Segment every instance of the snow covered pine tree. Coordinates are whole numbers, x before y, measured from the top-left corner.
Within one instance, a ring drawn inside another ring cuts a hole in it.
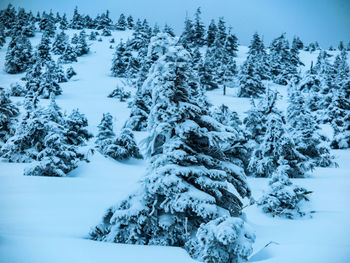
[[[205,98],[191,65],[191,56],[182,46],[174,46],[152,66],[149,75],[149,82],[152,87],[152,104],[148,127],[150,134],[145,143],[150,164],[148,172],[144,177],[139,190],[107,211],[101,224],[95,227],[89,235],[95,240],[133,244],[156,245],[168,245],[185,247],[193,257],[206,262],[236,262],[240,259],[246,259],[251,253],[255,237],[241,218],[242,204],[240,197],[250,197],[250,192],[243,169],[234,163],[234,156],[225,155],[223,149],[226,142],[235,140],[235,136],[230,127],[222,125],[209,116]],[[203,238],[203,233],[214,228],[220,229],[220,235],[211,233],[210,238]],[[211,254],[212,247],[219,247],[220,253]],[[229,184],[236,189],[235,194],[229,190]],[[231,231],[225,231],[229,227]]]

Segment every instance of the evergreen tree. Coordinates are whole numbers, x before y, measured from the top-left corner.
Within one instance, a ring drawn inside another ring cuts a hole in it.
[[[77,62],[77,56],[75,48],[74,49],[71,45],[67,44],[65,47],[65,49],[62,54],[58,59],[59,63],[67,64],[68,63]]]
[[[259,76],[261,80],[268,80],[270,79],[270,75],[269,71],[270,71],[268,58],[263,41],[261,39],[258,33],[254,33],[253,37],[249,46],[249,48],[247,60],[250,60],[253,64],[254,70]]]
[[[50,54],[51,46],[51,42],[48,34],[44,33],[39,44],[36,49],[35,56],[35,61],[39,62],[39,63],[43,64],[47,62],[52,61],[51,52]]]
[[[167,24],[165,24],[163,31],[163,32],[168,34],[172,37],[175,37],[175,34],[173,29]]]
[[[341,51],[343,51],[345,49],[343,41],[340,41],[338,46],[338,50]]]
[[[8,47],[5,59],[5,70],[7,73],[14,74],[23,72],[31,65],[32,61],[32,47],[30,42],[26,37],[22,36],[17,36],[12,38],[8,46]]]
[[[38,108],[37,104],[38,102],[36,94],[30,91],[26,95],[24,104],[26,112],[22,115],[22,119],[17,127],[14,136],[8,139],[1,149],[1,157],[11,162],[30,162],[36,159],[37,154],[43,149],[42,143],[44,139],[47,134],[47,130],[45,126],[46,117],[44,119],[43,108]]]
[[[152,106],[148,127],[150,134],[146,140],[147,156],[150,160],[150,168],[143,180],[140,190],[107,211],[102,224],[98,225],[91,233],[91,238],[97,240],[148,245],[168,245],[186,247],[194,257],[202,252],[195,235],[196,235],[201,224],[216,222],[211,220],[231,220],[228,215],[237,216],[241,215],[242,204],[238,197],[249,197],[250,193],[243,170],[232,162],[228,160],[234,156],[226,156],[222,150],[224,142],[235,140],[235,136],[209,116],[204,105],[205,98],[195,75],[191,68],[191,56],[183,47],[170,47],[168,52],[162,57],[152,67],[149,80],[152,87]],[[237,242],[230,239],[224,247],[224,251],[233,253],[229,258],[239,258],[244,249],[240,246],[233,252],[230,248]],[[228,188],[229,183],[234,186],[237,192],[233,194]],[[232,230],[237,234],[244,229],[239,225],[237,230]],[[227,218],[220,218],[221,214],[226,214]],[[216,262],[227,262],[223,259]],[[252,238],[248,242],[253,243]]]
[[[206,41],[207,46],[210,47],[214,44],[216,38],[217,32],[217,28],[216,24],[214,20],[211,20],[211,22],[208,27]]]
[[[134,20],[132,16],[130,14],[127,18],[127,28],[131,30],[133,29],[134,25]]]
[[[47,34],[50,37],[54,37],[56,28],[55,22],[51,12],[51,16],[50,14],[43,14],[39,23],[39,27],[42,32],[43,30],[43,34]]]
[[[113,131],[113,118],[111,114],[109,113],[104,113],[101,121],[99,125],[98,126],[98,133],[96,142],[95,142],[98,148],[102,149],[103,148],[105,144],[109,144],[114,137],[115,137],[115,133]]]
[[[68,35],[65,34],[64,31],[61,31],[61,33],[57,34],[55,39],[52,45],[52,52],[56,55],[61,55],[63,54],[65,50],[67,45],[69,44],[69,39]]]
[[[340,89],[336,89],[332,90],[332,94],[333,93],[332,97],[332,101],[328,107],[326,111],[328,114],[329,119],[334,131],[334,135],[333,139],[331,143],[331,147],[335,149],[341,149],[350,148],[350,99],[346,98],[344,90]]]
[[[289,104],[287,110],[287,121],[290,134],[294,141],[297,150],[312,161],[311,167],[317,166],[326,167],[332,165],[334,157],[330,155],[330,150],[328,146],[326,137],[320,134],[320,128],[311,112],[308,108],[304,97],[300,90],[294,86],[289,87]]]
[[[141,159],[143,158],[135,141],[134,136],[131,130],[127,128],[123,128],[125,129],[122,129],[120,134],[111,140],[107,143],[105,142],[102,149],[104,155],[106,155],[116,160],[124,160],[132,158]]]
[[[77,162],[83,158],[83,155],[79,153],[75,147],[66,144],[64,135],[65,129],[63,125],[63,116],[53,98],[48,108],[43,112],[45,121],[42,127],[46,130],[46,134],[42,142],[42,150],[37,154],[36,159],[38,162],[33,163],[29,168],[25,169],[24,175],[31,176],[58,176],[60,177],[65,176],[72,170],[77,167]]]
[[[238,96],[241,97],[260,97],[260,95],[264,94],[265,90],[265,88],[260,78],[259,74],[256,73],[255,65],[255,61],[249,57],[248,58],[244,63],[241,68],[239,76],[239,92]]]
[[[0,87],[0,146],[1,148],[2,144],[6,142],[8,138],[12,136],[15,132],[15,122],[16,124],[15,118],[19,114],[19,110],[18,109],[12,102],[9,97],[9,94],[6,93],[4,89]]]
[[[111,68],[112,76],[117,77],[127,77],[127,70],[129,61],[129,57],[127,57],[128,51],[127,53],[127,48],[123,41],[121,40],[119,44],[117,45],[113,60],[112,61],[112,66]]]
[[[126,100],[126,99],[130,98],[131,95],[130,92],[125,91],[123,87],[117,86],[116,89],[115,89],[107,96],[110,98],[115,98],[119,99],[120,102],[125,102]]]
[[[183,32],[180,37],[180,43],[185,47],[192,47],[194,42],[194,34],[193,23],[187,16],[185,19],[185,27]]]
[[[86,34],[84,30],[81,31],[80,31],[77,44],[75,48],[75,53],[76,51],[77,56],[81,56],[89,53],[89,48],[86,41]]]
[[[291,59],[293,55],[290,50],[288,41],[286,38],[285,34],[283,34],[277,38],[273,40],[270,46],[270,55],[269,53],[270,61],[269,60],[270,65],[271,73],[273,81],[277,84],[283,85],[287,85],[292,78],[298,78],[297,66],[296,65],[298,62],[297,56],[298,51],[296,48],[294,51],[294,59],[293,63]]]
[[[88,132],[87,128],[88,126],[88,121],[84,114],[81,114],[78,109],[74,109],[70,115],[65,118],[65,122],[66,130],[64,134],[67,144],[72,145],[78,146],[79,145],[84,145],[87,140],[93,136]]]
[[[138,89],[134,98],[134,100],[131,104],[131,112],[130,116],[125,125],[125,127],[129,128],[135,131],[141,131],[146,129],[147,125],[147,121],[148,115],[150,111],[151,100],[151,91],[149,85],[149,80],[147,81],[149,75],[149,71],[154,62],[156,61],[167,52],[168,48],[176,44],[176,39],[165,33],[160,33],[153,37],[152,36],[150,43],[148,47],[147,56],[145,57],[140,70],[137,81],[137,85]]]
[[[71,39],[71,44],[75,44],[76,46],[77,42],[78,44],[79,38],[78,36],[75,32],[73,36]]]
[[[59,24],[59,29],[63,30],[61,31],[68,29],[68,23],[67,18],[65,13],[64,13],[60,21],[59,22],[60,26]]]
[[[193,27],[193,37],[194,45],[197,46],[203,46],[205,43],[205,38],[204,40],[205,34],[205,28],[200,16],[201,16],[201,9],[199,8],[197,8],[195,15]]]
[[[125,20],[125,15],[122,13],[119,18],[117,24],[115,26],[116,30],[123,31],[125,31],[126,30],[128,25],[126,19]]]
[[[294,36],[293,38],[292,47],[293,47],[299,50],[303,50],[304,46],[303,42],[302,42],[298,36]]]
[[[308,158],[297,151],[296,147],[293,140],[287,132],[285,119],[280,111],[276,107],[277,93],[267,90],[266,96],[271,96],[272,98],[264,99],[271,101],[268,103],[272,103],[270,112],[267,113],[266,120],[266,128],[260,144],[253,152],[249,165],[249,169],[255,176],[262,177],[270,177],[279,165],[278,161],[282,157],[290,168],[286,171],[288,176],[293,178],[298,177],[303,177],[305,173],[312,168],[312,167]]]
[[[284,164],[283,160],[280,160],[281,165],[279,166],[273,174],[269,182],[269,192],[262,196],[258,202],[258,205],[261,206],[263,211],[270,214],[274,217],[275,216],[284,217],[290,219],[294,219],[305,215],[307,214],[300,209],[304,201],[309,201],[308,195],[313,192],[305,190],[305,188],[293,185],[292,181],[288,177],[288,172],[290,169],[289,165]]]
[[[83,18],[81,14],[79,14],[78,9],[79,8],[75,7],[72,19],[71,20],[69,26],[72,29],[76,29],[80,30],[83,29],[84,24],[83,22]]]

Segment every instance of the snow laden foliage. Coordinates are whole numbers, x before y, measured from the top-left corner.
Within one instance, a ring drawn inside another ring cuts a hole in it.
[[[239,92],[238,96],[241,97],[260,97],[260,95],[264,94],[265,88],[262,82],[260,77],[255,68],[255,61],[251,59],[248,56],[248,58],[244,63],[241,68],[239,76]]]
[[[306,215],[306,213],[302,210],[302,206],[306,201],[310,201],[308,195],[312,193],[312,192],[305,189],[305,188],[293,185],[292,181],[288,177],[288,171],[290,169],[281,159],[281,164],[276,170],[273,174],[269,182],[269,191],[258,200],[257,204],[261,207],[264,212],[272,215],[273,217],[276,216],[282,217],[290,219],[294,219]]]
[[[320,128],[311,112],[308,108],[304,97],[300,90],[294,85],[289,86],[289,102],[287,110],[287,117],[288,129],[298,151],[305,156],[309,157],[313,162],[313,166],[317,166],[326,167],[334,164],[333,159],[335,158],[330,153],[329,143],[324,135],[320,135]]]
[[[120,102],[124,102],[129,98],[131,97],[131,93],[127,91],[125,91],[123,87],[119,86],[118,86],[107,96],[110,98],[114,98],[119,99]]]
[[[80,31],[77,43],[75,47],[75,54],[76,52],[77,56],[81,56],[87,54],[88,54],[89,50],[88,43],[87,45],[86,38],[86,33],[83,29],[82,31]]]
[[[78,146],[80,145],[84,145],[86,141],[92,137],[92,134],[89,133],[87,129],[88,125],[88,121],[84,114],[80,113],[78,109],[74,109],[71,114],[66,117],[65,120],[65,125],[66,129],[64,133],[65,139],[66,137],[66,142],[70,145],[74,145]]]
[[[60,32],[62,33],[57,34],[55,39],[52,45],[52,50],[53,54],[57,55],[61,55],[63,54],[65,50],[67,45],[69,45],[69,39],[68,35],[64,33],[64,31]]]
[[[294,142],[287,130],[285,118],[280,110],[276,109],[277,93],[268,89],[264,99],[270,106],[268,112],[265,112],[266,116],[265,128],[262,135],[260,144],[253,150],[249,165],[249,169],[252,174],[259,177],[270,177],[278,166],[278,160],[282,157],[290,168],[286,171],[290,178],[303,177],[306,172],[312,169],[312,163],[309,158],[298,151]]]
[[[21,73],[28,69],[32,63],[32,47],[30,42],[27,37],[23,36],[24,35],[20,35],[18,36],[13,36],[8,46],[8,47],[5,59],[5,68],[4,68],[6,72],[12,74]]]
[[[12,136],[15,132],[16,117],[18,116],[19,112],[18,108],[13,104],[8,95],[3,88],[0,87],[0,147],[1,147],[3,143],[7,141],[8,138]]]
[[[9,92],[10,96],[19,97],[23,97],[25,96],[27,91],[20,83],[16,82],[17,83],[12,83],[10,84],[10,88]]]
[[[42,98],[50,98],[51,94],[55,95],[59,95],[63,92],[59,84],[59,81],[62,80],[62,72],[57,66],[54,61],[50,60],[46,61],[41,61],[39,58],[34,65],[28,70],[25,78],[26,82],[25,87],[26,85],[27,92],[31,91]]]
[[[70,171],[76,168],[77,162],[85,157],[73,146],[70,146],[67,142],[67,138],[65,134],[66,130],[64,116],[57,105],[53,96],[51,96],[51,101],[48,107],[44,108],[37,106],[38,101],[36,96],[29,92],[25,99],[25,107],[26,111],[14,135],[5,143],[1,149],[2,157],[11,162],[34,162],[29,168],[25,170],[25,175],[61,176],[65,176]]]
[[[105,113],[107,114],[103,114],[103,117],[98,127],[99,128],[99,132],[97,136],[96,144],[100,151],[103,155],[108,156],[116,160],[123,160],[132,158],[141,159],[142,156],[134,138],[134,136],[131,130],[127,128],[122,129],[119,135],[115,136],[113,129],[113,119],[110,113]]]
[[[209,222],[200,226],[196,235],[197,239],[198,252],[197,259],[207,263],[225,262],[236,263],[241,262],[242,259],[246,260],[252,254],[253,250],[252,245],[255,240],[255,235],[251,228],[241,219],[232,217],[223,216]]]
[[[299,79],[297,68],[297,64],[296,60],[298,60],[298,54],[292,52],[299,52],[296,50],[291,51],[288,40],[286,38],[285,34],[283,34],[272,41],[269,50],[270,50],[269,57],[270,73],[271,71],[272,80],[277,84],[283,85],[287,85],[291,79],[295,78]]]
[[[72,68],[71,66],[67,68],[66,73],[67,78],[70,79],[74,76],[78,74],[74,71],[73,66]]]
[[[200,256],[201,245],[191,246],[199,241],[196,236],[201,224],[205,224],[222,216],[226,216],[227,224],[231,220],[229,216],[240,216],[242,209],[242,203],[240,198],[249,197],[250,192],[243,169],[234,161],[235,156],[226,155],[223,149],[228,142],[233,142],[237,139],[232,128],[222,125],[209,116],[205,98],[197,77],[191,67],[191,56],[182,46],[169,47],[167,53],[161,57],[152,67],[147,82],[152,91],[152,105],[148,122],[149,137],[145,141],[145,151],[150,163],[148,171],[142,180],[139,190],[115,206],[107,210],[102,223],[94,228],[90,234],[92,239],[96,240],[123,243],[150,245],[169,245],[189,248],[192,257]],[[231,257],[241,258],[241,255],[248,256],[243,251],[249,246],[242,243],[240,248],[232,235],[222,247],[228,253],[234,252]],[[235,232],[238,237],[245,231],[243,224],[236,224]],[[215,246],[221,239],[207,240],[212,244],[206,243],[206,247]],[[227,262],[225,256],[219,258],[217,262]],[[235,188],[235,194],[229,190],[231,185]],[[237,251],[233,249],[236,245]],[[214,221],[213,225],[218,223]]]
[[[132,129],[134,131],[142,131],[146,130],[148,116],[150,112],[151,100],[152,102],[151,93],[151,86],[152,77],[148,73],[150,68],[154,63],[156,61],[168,51],[169,47],[174,46],[176,42],[175,38],[166,33],[158,33],[156,36],[152,37],[149,45],[147,55],[144,59],[142,67],[138,77],[138,83],[139,83],[137,91],[133,101],[130,106],[131,106],[131,111],[130,116],[125,125],[125,127]]]

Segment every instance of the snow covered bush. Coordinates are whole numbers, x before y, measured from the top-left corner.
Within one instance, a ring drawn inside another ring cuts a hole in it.
[[[255,234],[251,229],[241,218],[233,217],[223,216],[201,225],[196,235],[197,243],[194,250],[197,254],[196,259],[206,263],[235,263],[242,262],[242,260],[247,260],[248,257],[253,251],[252,245],[255,240]]]
[[[149,168],[140,185],[139,190],[106,211],[102,222],[91,231],[90,236],[95,240],[123,243],[150,245],[167,245],[185,247],[185,244],[195,237],[201,224],[206,224],[224,215],[233,217],[242,215],[242,203],[241,198],[250,197],[251,193],[246,181],[244,170],[232,160],[236,157],[225,153],[222,146],[236,141],[236,136],[231,127],[224,126],[210,117],[205,96],[197,76],[192,68],[190,54],[181,46],[169,47],[167,52],[152,66],[149,76],[146,81],[152,92],[152,104],[148,121],[149,136],[144,140],[146,156],[149,160]],[[240,250],[234,251],[230,245],[221,247],[228,253],[232,253],[229,258],[248,256],[249,252],[245,253]],[[235,190],[229,188],[233,186]]]
[[[43,144],[44,149],[40,152],[38,154],[36,158],[37,161],[32,163],[29,168],[25,169],[24,175],[29,176],[54,176],[61,177],[66,176],[68,172],[72,171],[73,169],[77,167],[77,162],[83,158],[82,154],[78,153],[76,148],[68,145],[64,141],[64,136],[61,130],[59,133],[57,130],[51,132],[44,137]]]
[[[269,213],[273,216],[277,216],[284,217],[291,219],[305,215],[306,213],[301,210],[304,201],[309,201],[308,195],[313,192],[308,191],[304,188],[294,185],[289,178],[287,173],[290,168],[288,165],[283,164],[277,168],[277,169],[273,174],[269,182],[270,191],[261,197],[261,199],[256,203],[263,208],[262,209],[265,213]]]
[[[92,137],[92,134],[89,133],[87,129],[88,125],[88,121],[84,114],[81,114],[78,109],[74,109],[70,115],[65,118],[65,128],[66,126],[65,136],[67,143],[71,145],[84,145],[86,141]]]
[[[127,99],[130,98],[131,94],[130,92],[126,91],[125,91],[123,87],[118,86],[107,96],[110,98],[115,98],[119,99],[119,101],[123,102]]]
[[[25,96],[27,91],[22,85],[17,82],[15,83],[11,83],[10,88],[10,95],[16,97],[23,97]]]
[[[4,69],[7,73],[12,74],[20,73],[25,71],[32,63],[32,47],[30,42],[27,37],[20,35],[18,36],[13,36],[8,46],[5,59],[5,67]]]
[[[287,172],[289,177],[295,178],[296,177],[303,177],[306,172],[313,168],[312,163],[309,158],[305,156],[297,150],[294,142],[287,130],[285,119],[281,111],[279,111],[275,105],[277,98],[277,93],[268,90],[264,100],[269,102],[271,106],[269,112],[266,112],[266,123],[264,124],[266,128],[263,133],[260,144],[253,150],[248,169],[252,172],[253,175],[260,177],[270,177],[274,171],[279,166],[278,161],[281,157],[285,160],[289,166],[289,168]]]
[[[104,140],[102,144],[102,153],[116,160],[123,160],[132,158],[141,159],[143,158],[138,147],[134,138],[134,136],[131,130],[127,128],[123,128],[125,129],[122,129],[119,135],[114,138],[110,140]]]

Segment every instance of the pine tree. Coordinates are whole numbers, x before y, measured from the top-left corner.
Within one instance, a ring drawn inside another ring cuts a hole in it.
[[[113,118],[111,114],[109,113],[104,113],[101,121],[99,125],[98,126],[98,132],[97,139],[95,143],[99,149],[100,147],[101,151],[105,145],[110,143],[113,138],[115,137],[115,133],[113,131]]]
[[[264,44],[260,37],[258,33],[254,33],[253,37],[249,46],[249,48],[247,60],[249,60],[253,63],[256,74],[258,74],[261,80],[268,80],[271,78],[269,65],[268,56],[266,52]]]
[[[131,130],[127,128],[123,128],[118,136],[117,136],[107,143],[104,144],[103,149],[103,154],[108,156],[116,160],[124,160],[132,158],[141,159],[143,158],[135,141],[134,136]]]
[[[248,58],[244,63],[241,68],[239,75],[239,92],[238,96],[241,97],[260,97],[260,95],[264,94],[265,90],[265,88],[260,78],[259,74],[256,73],[255,65],[255,61],[249,57]]]
[[[270,46],[270,55],[269,53],[270,60],[269,62],[273,81],[277,84],[283,85],[287,85],[292,78],[298,78],[297,66],[298,62],[298,50],[296,49],[293,50],[294,54],[291,53],[288,40],[286,38],[285,34],[283,34],[277,38],[273,40]]]
[[[185,47],[192,47],[194,42],[194,35],[193,22],[187,17],[186,17],[184,22],[185,26],[184,30],[180,37],[180,43]]]
[[[172,37],[175,37],[175,34],[173,28],[167,24],[165,24],[164,27],[163,32],[168,34]]]
[[[78,153],[76,147],[67,145],[65,141],[65,135],[64,137],[65,128],[62,124],[64,123],[62,112],[61,114],[60,109],[55,102],[54,97],[52,97],[49,107],[43,111],[44,115],[44,119],[43,128],[45,129],[46,133],[42,142],[42,150],[37,154],[36,158],[37,162],[35,162],[28,168],[24,170],[24,175],[29,176],[58,176],[60,177],[65,176],[77,166],[77,162],[83,158],[82,154]]]
[[[127,18],[127,28],[131,30],[133,29],[134,25],[134,20],[132,16],[130,14]]]
[[[151,91],[149,87],[149,81],[147,81],[149,71],[154,62],[156,62],[159,58],[165,54],[170,47],[176,45],[176,39],[172,37],[166,33],[158,33],[156,36],[152,37],[150,43],[148,47],[147,56],[145,57],[141,66],[137,81],[137,85],[138,89],[134,98],[134,100],[131,104],[131,111],[130,116],[125,125],[125,127],[132,129],[134,131],[142,131],[146,129],[147,125],[147,121],[148,115],[150,111],[151,100]]]
[[[264,98],[265,101],[270,101],[271,105],[270,110],[265,117],[266,119],[266,128],[260,144],[253,152],[249,165],[249,169],[256,177],[271,177],[272,173],[278,168],[278,161],[281,157],[286,161],[286,165],[289,165],[289,169],[286,171],[289,177],[295,178],[296,177],[303,177],[305,173],[312,168],[312,167],[308,158],[297,151],[296,147],[286,128],[286,123],[281,111],[276,108],[277,93],[267,90],[266,97],[273,97],[271,98]]]
[[[14,74],[23,72],[28,69],[32,62],[32,47],[29,40],[25,37],[23,36],[17,36],[12,38],[8,46],[8,47],[5,59],[5,70],[7,73]]]
[[[238,197],[249,197],[250,193],[243,170],[229,160],[234,156],[227,156],[221,151],[222,143],[235,140],[235,136],[229,132],[229,128],[219,124],[207,114],[208,112],[204,105],[205,98],[195,75],[191,68],[191,56],[183,47],[170,47],[168,52],[152,67],[149,80],[152,87],[152,106],[148,127],[150,134],[146,140],[147,156],[150,160],[150,168],[143,180],[140,190],[107,211],[102,224],[98,225],[91,233],[91,238],[97,240],[148,245],[160,245],[185,246],[188,250],[195,251],[192,255],[198,255],[201,249],[195,236],[201,224],[205,224],[217,219],[230,220],[231,217],[220,218],[223,211],[226,215],[237,216],[241,214],[242,204]],[[243,249],[239,247],[229,258],[240,258]],[[232,247],[235,241],[229,240],[223,250],[228,253],[233,251],[226,247]],[[232,184],[237,190],[236,195],[228,190],[228,183]],[[239,225],[236,234],[244,230]],[[227,262],[223,259],[216,262]]]
[[[205,34],[205,28],[200,16],[201,16],[201,9],[199,8],[197,8],[195,15],[195,17],[193,27],[193,37],[194,45],[197,46],[203,46],[205,43],[205,38],[204,40]]]
[[[30,162],[36,159],[37,154],[43,149],[42,143],[48,131],[45,128],[45,120],[42,108],[38,108],[37,104],[38,102],[36,94],[30,91],[26,95],[24,104],[26,112],[22,116],[22,118],[17,127],[14,136],[8,139],[1,149],[1,157],[11,162]]]
[[[72,29],[76,29],[80,30],[83,29],[83,18],[80,13],[79,15],[78,9],[79,8],[75,7],[73,16],[70,22],[69,27]]]
[[[270,214],[274,217],[275,216],[284,217],[290,219],[294,219],[306,215],[306,213],[300,209],[304,201],[309,201],[308,195],[313,192],[305,190],[305,188],[293,185],[292,181],[288,177],[289,166],[285,164],[283,160],[280,160],[281,165],[274,172],[269,182],[269,192],[262,196],[258,202],[257,202],[259,206],[261,206],[263,211]]]
[[[299,50],[303,50],[304,46],[303,42],[302,42],[298,36],[294,36],[293,38],[292,47],[294,47],[298,49]]]
[[[79,38],[78,36],[75,32],[73,36],[71,39],[71,44],[75,44],[76,46],[77,42],[78,44]]]
[[[69,37],[63,32],[65,31],[61,31],[61,33],[57,34],[55,39],[52,45],[52,52],[56,55],[62,55],[64,52],[66,48],[66,47],[69,43]]]
[[[36,49],[35,54],[35,61],[37,61],[43,64],[49,61],[52,61],[51,52],[50,54],[51,46],[51,42],[48,34],[44,33],[39,44]]]
[[[66,130],[64,134],[65,138],[66,138],[67,144],[72,145],[78,146],[79,145],[84,145],[86,141],[92,137],[92,136],[88,131],[87,129],[88,125],[88,121],[84,114],[81,114],[78,109],[74,109],[70,115],[65,118],[65,122]]]
[[[77,44],[75,48],[75,54],[76,52],[77,56],[81,56],[89,53],[89,48],[86,41],[86,34],[84,30],[81,31],[80,31]]]
[[[67,18],[65,13],[64,13],[60,21],[59,22],[60,26],[59,24],[59,29],[63,30],[61,31],[68,29],[68,23]]]
[[[340,41],[338,46],[338,50],[341,51],[343,51],[345,49],[343,41]]]
[[[58,59],[59,63],[67,64],[68,63],[77,62],[77,56],[75,48],[74,49],[71,45],[67,44],[65,47],[65,49],[62,54]]]
[[[294,141],[296,149],[299,152],[310,159],[312,163],[310,167],[318,166],[325,167],[332,165],[334,157],[330,155],[330,149],[329,149],[326,137],[320,134],[320,128],[310,110],[308,109],[306,100],[300,90],[294,86],[289,87],[289,104],[287,110],[287,121],[290,134]]]
[[[117,77],[127,77],[127,73],[128,61],[129,63],[127,56],[126,46],[122,40],[121,40],[119,44],[117,45],[113,60],[112,61],[112,66],[111,68],[112,76]]]
[[[335,90],[335,88],[332,92],[332,100],[330,104],[326,110],[329,119],[334,131],[334,135],[333,139],[331,143],[331,147],[335,149],[341,149],[350,148],[350,103],[349,99],[345,95],[345,91],[341,89]]]
[[[42,32],[43,30],[43,34],[45,34],[49,36],[50,37],[54,37],[55,34],[56,26],[51,12],[51,16],[50,14],[43,14],[39,23],[39,27]]]
[[[216,24],[214,20],[211,20],[211,22],[208,27],[206,41],[207,46],[210,47],[213,45],[216,39],[217,32],[217,28]]]
[[[130,98],[131,95],[130,92],[124,90],[124,88],[120,86],[118,86],[107,96],[110,98],[115,98],[119,99],[120,102],[125,102],[126,100],[126,99]]]
[[[116,30],[123,31],[125,31],[126,30],[128,25],[127,26],[127,22],[125,18],[125,15],[122,13],[119,18],[117,24],[115,26]]]
[[[8,138],[12,136],[15,132],[15,123],[16,125],[15,117],[17,117],[19,113],[19,111],[17,107],[13,104],[9,97],[9,94],[6,93],[4,89],[0,87],[0,146],[1,148],[2,144],[6,142]]]

